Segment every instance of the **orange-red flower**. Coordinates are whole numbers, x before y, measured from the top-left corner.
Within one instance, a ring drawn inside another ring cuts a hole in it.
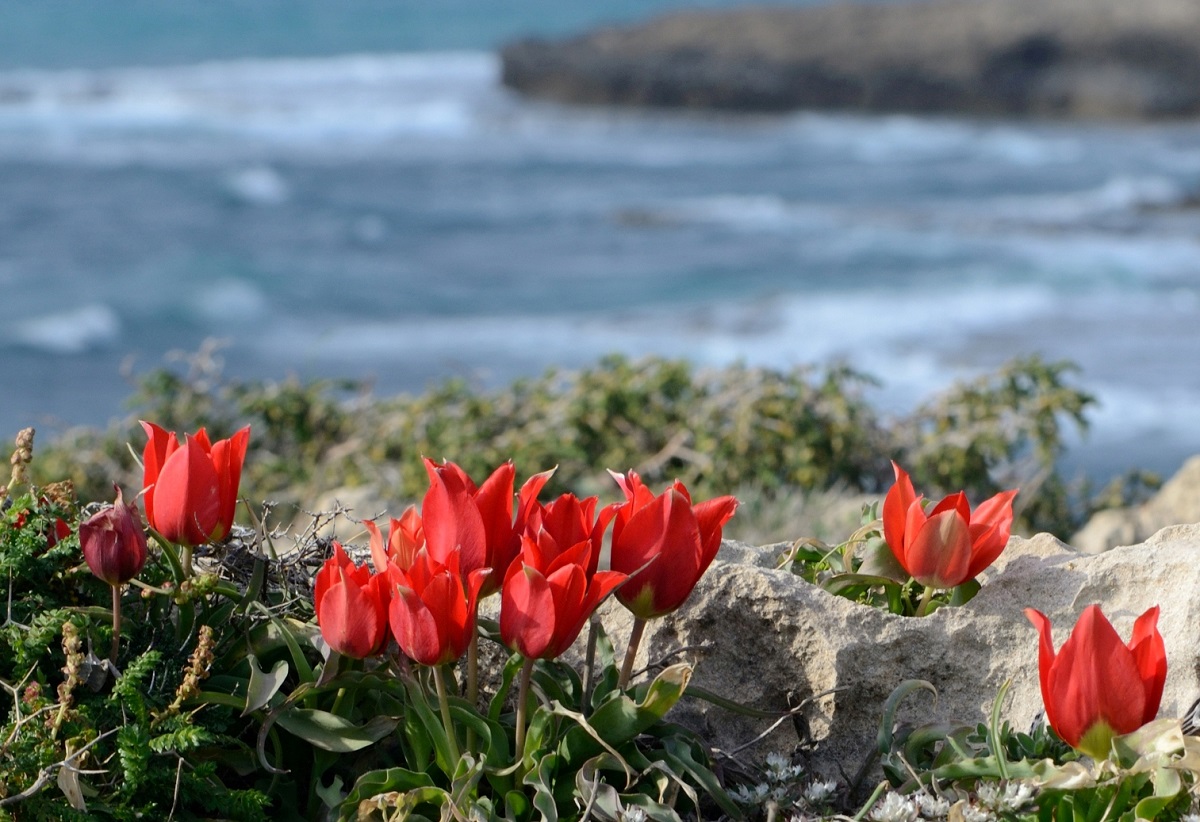
[[[1132,732],[1154,719],[1158,711],[1166,676],[1166,658],[1163,640],[1157,628],[1158,606],[1150,608],[1136,620],[1128,647],[1123,643],[1098,606],[1092,604],[1084,610],[1071,634],[1055,655],[1049,618],[1033,608],[1024,611],[1039,633],[1039,675],[1047,721],[1063,741],[1097,759],[1107,758],[1113,736]]]
[[[461,549],[460,563],[464,573],[481,568],[490,568],[494,571],[485,582],[481,597],[496,592],[509,565],[520,549],[520,542],[528,512],[552,471],[534,475],[521,487],[514,521],[514,491],[515,469],[511,461],[499,466],[481,486],[477,486],[459,466],[449,461],[439,465],[426,458],[425,463],[431,482],[422,505],[422,518],[426,547],[432,557],[445,564],[453,549]]]
[[[622,475],[609,471],[626,495],[627,502],[610,506],[601,514],[601,523],[613,518],[611,569],[631,575],[628,581],[617,593],[618,600],[638,618],[649,619],[674,611],[685,601],[714,558],[721,544],[723,526],[734,515],[738,502],[733,496],[723,496],[693,506],[688,490],[679,480],[657,497],[649,490],[634,470]]]
[[[917,495],[908,474],[893,462],[896,481],[885,497],[883,508],[884,538],[900,565],[922,585],[934,588],[953,588],[973,578],[995,561],[1007,544],[1013,520],[1012,502],[1018,490],[1004,491],[983,502],[972,512],[964,494],[960,492],[946,497],[926,512],[922,504],[924,498]]]
[[[522,552],[510,565],[501,592],[500,632],[503,643],[529,659],[553,659],[568,649],[600,602],[625,579],[625,574],[614,571],[601,571],[589,576],[587,568],[595,565],[592,556],[594,545],[590,539],[583,540],[554,556],[548,556],[533,539],[526,535],[522,540]]]
[[[243,428],[230,438],[211,443],[203,427],[183,441],[156,425],[142,421],[142,426],[150,438],[143,452],[144,476],[143,482],[147,521],[169,541],[192,546],[225,539],[233,522],[242,467],[249,439],[249,427]]]
[[[390,627],[402,651],[418,663],[431,666],[444,664],[459,659],[466,650],[475,631],[477,599],[485,578],[490,573],[489,569],[477,569],[462,577],[457,549],[450,553],[446,565],[434,559],[425,549],[416,552],[412,563],[405,570],[393,564],[387,576],[393,595],[389,610]]]
[[[386,646],[388,639],[388,613],[389,591],[387,574],[372,574],[366,565],[356,566],[339,543],[333,542],[334,554],[316,574],[314,590],[314,606],[318,623],[324,638],[331,648],[345,656],[361,659],[380,653]]]
[[[130,580],[140,573],[147,559],[147,542],[140,514],[136,505],[125,504],[119,486],[113,507],[99,511],[79,525],[80,545],[88,567],[95,576],[112,586],[118,586]]]
[[[411,566],[416,554],[425,544],[424,534],[421,516],[415,506],[409,506],[403,513],[400,519],[390,518],[389,525],[389,536],[386,543],[377,524],[371,520],[364,520],[363,525],[368,530],[370,549],[373,563],[377,572],[382,573],[386,571],[390,561],[403,570]]]

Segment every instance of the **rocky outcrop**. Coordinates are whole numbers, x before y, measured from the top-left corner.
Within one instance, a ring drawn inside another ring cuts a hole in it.
[[[790,705],[822,693],[803,717],[816,746],[812,766],[832,777],[855,773],[871,751],[887,696],[904,679],[925,679],[938,689],[937,701],[924,691],[907,698],[900,719],[915,724],[937,721],[974,725],[984,720],[1004,680],[1014,681],[1003,715],[1015,728],[1027,728],[1042,708],[1037,669],[1037,634],[1022,613],[1029,606],[1045,612],[1053,621],[1056,645],[1061,645],[1085,605],[1098,603],[1126,640],[1135,618],[1155,603],[1162,607],[1160,622],[1170,665],[1160,716],[1180,716],[1200,691],[1196,636],[1200,606],[1194,594],[1200,584],[1200,525],[1166,529],[1145,543],[1096,555],[1081,554],[1048,535],[1012,540],[998,563],[984,575],[982,591],[964,607],[944,607],[925,619],[899,617],[831,595],[774,566],[787,544],[760,548],[728,542],[683,609],[648,626],[638,668],[683,648],[705,648],[684,654],[696,662],[693,684],[759,709],[785,711]],[[671,716],[700,730],[713,745],[727,751],[753,739],[770,721],[750,720],[696,699],[683,699]],[[790,751],[799,741],[793,724],[787,723],[744,756],[751,760],[772,749]],[[620,605],[609,602],[603,620],[620,652],[631,624]]]
[[[1148,501],[1140,506],[1105,510],[1095,514],[1081,530],[1071,538],[1072,545],[1091,553],[1106,551],[1117,546],[1133,544],[1170,525],[1200,522],[1200,456],[1194,456]]]
[[[929,0],[904,4],[837,3],[812,8],[752,8],[678,13],[630,28],[609,28],[562,41],[524,40],[502,49],[504,83],[530,96],[574,103],[776,111],[806,108],[906,112],[961,112],[1001,115],[1022,114],[1063,117],[1141,118],[1189,116],[1200,112],[1200,3],[1184,0]]]

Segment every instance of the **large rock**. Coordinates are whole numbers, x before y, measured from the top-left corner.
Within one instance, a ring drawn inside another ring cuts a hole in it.
[[[752,8],[678,13],[630,28],[608,28],[561,41],[523,40],[502,51],[504,83],[528,95],[565,102],[772,111],[806,108],[1130,118],[1185,116],[1200,112],[1200,2],[1183,0],[933,0],[908,4],[836,4],[806,8]]]
[[[760,548],[727,542],[714,564],[680,612],[650,624],[639,655],[639,668],[680,648],[706,646],[707,651],[686,653],[697,663],[692,683],[756,708],[783,712],[800,699],[823,693],[805,716],[816,746],[812,766],[829,777],[856,773],[874,744],[885,699],[903,679],[925,679],[938,688],[937,702],[923,691],[908,698],[900,717],[909,722],[947,721],[973,725],[984,720],[1004,680],[1014,681],[1003,714],[1016,728],[1028,727],[1042,707],[1037,674],[1037,634],[1022,612],[1029,606],[1045,612],[1053,621],[1056,646],[1061,645],[1085,605],[1098,602],[1126,640],[1134,619],[1152,605],[1162,605],[1160,624],[1168,655],[1169,671],[1160,716],[1180,716],[1198,693],[1196,632],[1200,606],[1194,594],[1200,584],[1200,525],[1164,530],[1146,543],[1095,555],[1082,555],[1046,534],[1027,540],[1014,537],[998,564],[985,573],[982,591],[966,606],[940,609],[926,619],[901,617],[835,597],[774,566],[787,544]],[[700,730],[711,744],[727,752],[752,739],[771,722],[747,719],[696,699],[684,699],[671,715]],[[791,750],[798,742],[796,729],[789,722],[743,756],[754,760],[770,750]],[[604,621],[621,652],[631,624],[627,614],[615,602],[605,605]]]
[[[1138,506],[1101,511],[1094,515],[1080,531],[1071,538],[1072,544],[1081,550],[1094,553],[1108,550],[1117,546],[1133,544],[1170,525],[1200,522],[1200,456],[1194,456],[1148,501]]]

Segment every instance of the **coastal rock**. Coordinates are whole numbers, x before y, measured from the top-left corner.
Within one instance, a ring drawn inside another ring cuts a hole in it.
[[[1117,546],[1133,544],[1170,525],[1200,522],[1200,454],[1188,460],[1172,478],[1151,499],[1139,506],[1100,511],[1090,519],[1084,527],[1072,537],[1071,542],[1082,551],[1095,553],[1109,550]]]
[[[938,699],[922,691],[907,697],[897,718],[915,725],[936,721],[973,725],[984,721],[1003,682],[1013,680],[1003,715],[1016,729],[1028,728],[1042,708],[1037,669],[1037,634],[1022,612],[1027,606],[1042,610],[1053,622],[1056,646],[1061,645],[1084,607],[1097,602],[1126,640],[1135,618],[1154,604],[1162,606],[1160,624],[1168,655],[1169,671],[1160,716],[1179,716],[1198,694],[1198,655],[1194,635],[1200,607],[1193,594],[1200,584],[1200,525],[1167,529],[1142,544],[1095,555],[1082,554],[1044,533],[1028,540],[1014,537],[999,562],[984,574],[982,591],[964,607],[944,607],[925,619],[900,617],[834,596],[775,566],[787,544],[756,548],[726,541],[716,561],[680,612],[648,624],[636,669],[679,652],[695,662],[694,685],[755,708],[781,712],[805,699],[814,699],[798,723],[814,744],[811,766],[830,779],[855,774],[871,753],[886,698],[905,679],[924,679],[937,687]],[[711,745],[728,752],[750,742],[771,725],[771,720],[751,720],[698,699],[685,699],[673,709],[672,717],[698,730]],[[789,721],[740,756],[755,761],[771,750],[791,751],[800,741],[797,728]],[[620,654],[632,622],[618,603],[606,603],[603,620]]]
[[[675,13],[629,28],[607,28],[560,41],[526,39],[502,50],[504,84],[530,96],[571,103],[773,111],[807,108],[903,112],[937,112],[1101,118],[1180,117],[1200,113],[1200,5],[1192,0],[928,0],[910,3],[880,4],[837,3],[809,8],[749,8]]]

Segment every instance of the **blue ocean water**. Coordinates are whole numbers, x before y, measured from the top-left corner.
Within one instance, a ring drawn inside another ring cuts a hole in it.
[[[227,371],[238,376],[370,376],[381,393],[414,389],[453,373],[491,384],[553,365],[580,366],[609,351],[687,356],[703,365],[741,361],[776,366],[843,359],[883,380],[877,401],[898,412],[950,382],[1030,352],[1081,364],[1081,382],[1103,401],[1090,438],[1073,449],[1073,461],[1098,475],[1136,465],[1169,471],[1200,446],[1194,411],[1200,398],[1200,209],[1200,124],[1112,125],[812,113],[754,117],[573,108],[523,100],[499,86],[495,45],[526,33],[556,34],[682,6],[684,2],[571,4],[561,2],[240,0],[43,1],[0,9],[0,432],[33,423],[50,432],[115,417],[130,388],[121,373],[160,366],[166,352],[195,350],[206,338],[222,338]]]

